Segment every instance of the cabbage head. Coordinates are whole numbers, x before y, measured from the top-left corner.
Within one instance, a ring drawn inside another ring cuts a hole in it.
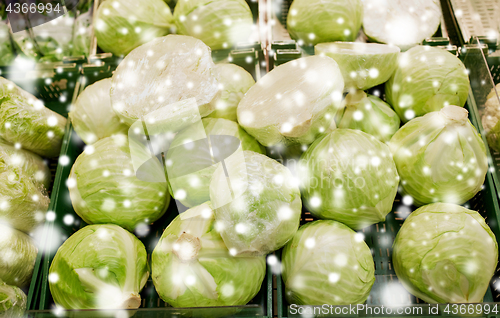
[[[20,231],[0,223],[0,280],[10,285],[21,287],[26,287],[30,282],[38,251],[31,237]]]
[[[248,150],[260,153],[265,153],[265,149],[251,136],[246,133],[237,123],[225,119],[215,118],[204,118],[202,121],[206,135],[210,140],[211,147],[194,147],[193,152],[189,149],[193,141],[198,139],[196,135],[198,132],[196,123],[186,128],[177,134],[174,139],[167,154],[167,161],[171,163],[168,169],[169,189],[173,197],[187,207],[192,207],[210,200],[210,196],[209,189],[212,176],[216,169],[221,163],[219,162],[214,164],[211,152],[225,152],[222,148],[228,148],[231,141],[235,141],[235,152],[239,151]],[[182,197],[174,194],[182,190]],[[230,151],[230,156],[234,153]],[[236,138],[236,140],[230,138]]]
[[[34,181],[47,190],[49,189],[51,178],[51,173],[45,161],[40,157],[32,152],[21,149],[17,149],[13,146],[0,142],[0,166],[2,166],[8,170],[8,167],[13,167],[18,168],[34,180]]]
[[[498,246],[495,236],[479,213],[454,204],[436,203],[424,206],[411,213],[402,226],[397,235],[393,245],[393,265],[398,278],[406,289],[415,296],[429,303],[480,303],[489,286],[490,281],[496,269],[498,257]]]
[[[110,223],[119,225],[130,231],[134,231],[138,225],[153,223],[165,213],[170,201],[166,182],[148,182],[140,180],[135,174],[127,137],[122,135],[117,135],[100,140],[88,148],[78,157],[73,166],[70,175],[70,179],[72,184],[69,188],[70,195],[74,210],[84,221],[90,224],[97,224]],[[155,160],[149,167],[148,173],[165,175],[165,173],[159,161]]]
[[[401,185],[404,192],[413,197],[413,203],[418,206],[436,202],[463,204],[473,197],[481,190],[488,167],[485,146],[479,134],[467,118],[468,112],[464,108],[456,106],[447,106],[442,109],[411,120],[406,124],[391,138],[389,145],[401,179]]]
[[[209,115],[206,117],[222,118],[234,121],[237,121],[237,107],[241,99],[244,95],[255,83],[255,81],[250,73],[238,65],[227,63],[223,63],[219,64],[216,64],[214,69],[220,86],[221,94],[219,98],[213,101],[215,104],[215,110]]]
[[[369,248],[363,239],[363,234],[358,234],[342,223],[330,220],[320,220],[305,224],[298,231],[290,242],[284,248],[282,254],[282,277],[286,288],[285,293],[288,302],[292,304],[309,305],[337,305],[360,304],[365,302],[375,281],[375,274],[374,262]]]
[[[210,202],[206,202],[190,209],[176,217],[165,230],[152,254],[152,274],[153,282],[160,297],[169,304],[175,307],[201,307],[245,305],[257,294],[261,287],[266,271],[265,256],[253,257],[235,257],[231,255],[218,232]]]
[[[231,48],[240,42],[248,42],[253,26],[253,19],[251,10],[245,0],[179,0],[176,5],[174,11],[174,17],[178,33],[195,37],[201,40],[213,50],[227,49]]]
[[[305,204],[313,215],[319,218],[332,219],[343,223],[354,229],[360,229],[385,220],[386,215],[390,212],[398,189],[399,177],[388,146],[378,140],[373,136],[358,130],[344,129],[336,129],[331,133],[316,140],[302,156],[300,160],[299,173],[303,189],[302,193],[305,200]]]
[[[338,128],[357,129],[372,135],[383,142],[388,142],[400,127],[400,118],[389,105],[376,96],[366,94],[362,91],[356,91],[348,94],[345,99],[345,107],[337,116],[336,120]]]
[[[103,225],[89,225],[78,231],[68,238],[59,248],[51,264],[49,271],[49,287],[55,303],[67,309],[137,309],[141,304],[141,299],[139,294],[147,281],[149,275],[147,255],[144,245],[133,235],[119,226],[108,224]]]
[[[386,84],[385,89],[387,102],[392,106],[403,122],[430,112],[437,111],[447,105],[464,106],[469,92],[469,79],[464,64],[454,55],[443,49],[427,46],[417,46],[404,53],[400,54],[397,69]]]
[[[354,41],[357,37],[359,31],[361,27],[363,12],[362,0],[294,0],[288,11],[287,22],[287,28],[290,34],[291,38],[299,42],[299,44],[312,45],[323,42],[344,41]]]
[[[67,119],[45,107],[42,102],[7,79],[0,77],[0,137],[11,144],[20,144],[22,148],[26,149],[45,157],[55,157],[59,155]]]
[[[98,45],[103,51],[112,53],[118,56],[124,56],[136,48],[156,38],[164,36],[171,32],[174,23],[171,11],[167,4],[162,0],[149,0],[145,1],[127,0],[110,0],[102,2],[97,11],[94,22],[94,30]]]
[[[107,78],[99,81],[85,88],[83,92],[78,97],[76,101],[72,106],[69,115],[75,130],[80,138],[87,144],[92,144],[101,139],[117,134],[128,134],[128,126],[123,123],[113,110],[111,104],[110,92],[111,86],[111,78]]]
[[[140,118],[154,111],[162,109],[166,112],[174,112],[173,108],[169,106],[177,102],[191,98],[195,98],[198,105],[200,117],[204,117],[211,113],[215,107],[211,102],[220,95],[210,48],[201,41],[190,36],[174,35],[169,35],[154,40],[135,49],[119,64],[112,78],[111,99],[113,110],[124,120],[126,124],[131,125]]]
[[[225,169],[221,164],[216,170],[212,177],[210,185],[210,198],[215,211],[215,217],[222,237],[232,255],[265,255],[282,247],[291,239],[298,229],[302,205],[298,183],[294,178],[288,168],[264,155],[250,151],[243,151],[243,159],[238,156],[232,156],[225,160]]]
[[[249,89],[240,102],[237,109],[238,123],[251,135],[266,147],[281,144],[287,146],[301,144],[310,145],[318,136],[335,128],[334,117],[341,105],[342,95],[344,88],[344,81],[338,65],[333,59],[325,56],[309,56],[288,62],[277,67],[263,77],[253,86]]]
[[[0,318],[20,318],[25,317],[24,314],[26,307],[27,298],[24,292],[18,287],[9,285],[4,282],[0,279]]]
[[[497,92],[500,92],[500,84],[496,84],[496,88],[492,88],[491,92],[487,96],[482,117],[482,125],[486,134],[487,140],[490,147],[496,151],[500,151],[500,127],[499,123],[500,119],[500,101]]]

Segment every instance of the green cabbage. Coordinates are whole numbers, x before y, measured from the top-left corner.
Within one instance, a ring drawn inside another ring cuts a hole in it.
[[[179,34],[188,35],[195,37],[201,40],[213,50],[228,49],[233,47],[239,42],[247,42],[252,30],[253,22],[252,13],[246,1],[244,0],[179,0],[174,9],[174,18],[178,29],[177,30]]]
[[[98,45],[103,51],[112,53],[119,56],[126,55],[136,48],[154,39],[170,33],[174,23],[171,11],[167,4],[161,0],[149,0],[145,1],[127,0],[113,0],[103,2],[97,10],[94,25],[94,30]]]
[[[0,223],[0,280],[10,285],[21,287],[27,286],[30,282],[38,250],[31,237],[22,232]]]
[[[336,305],[361,304],[365,302],[375,281],[375,271],[373,259],[370,250],[364,241],[362,234],[358,234],[343,224],[328,219],[308,223],[300,228],[293,238],[285,247],[282,254],[282,266],[283,270],[282,277],[286,288],[285,293],[287,299],[290,304],[310,305],[321,305],[325,304]]]
[[[487,96],[483,111],[482,118],[481,116],[482,125],[486,134],[487,140],[490,147],[497,151],[500,151],[500,127],[499,123],[500,119],[500,101],[497,92],[500,92],[500,84],[497,84],[495,89],[494,87]]]
[[[44,61],[61,61],[64,56],[71,56],[73,49],[72,41],[73,37],[73,29],[75,18],[67,14],[47,22],[31,28],[36,44],[36,46]]]
[[[244,305],[252,299],[260,289],[265,275],[266,269],[265,257],[235,257],[231,256],[219,233],[217,232],[212,209],[208,202],[191,209],[177,216],[164,232],[152,255],[152,274],[153,282],[161,298],[174,307],[199,307]]]
[[[321,134],[329,131],[336,127],[333,118],[340,107],[344,83],[339,67],[333,59],[323,56],[310,56],[288,62],[277,67],[263,77],[253,86],[249,89],[240,102],[237,109],[238,122],[249,134],[253,136],[264,146],[271,146],[279,144],[285,145],[310,144]]]
[[[120,63],[112,78],[111,99],[113,109],[124,120],[126,124],[131,125],[140,118],[154,111],[161,109],[166,112],[171,113],[175,111],[169,106],[177,102],[196,97],[200,116],[205,117],[213,111],[215,106],[210,103],[219,96],[218,83],[215,73],[210,48],[201,41],[189,36],[175,35],[169,35],[154,40],[135,49]]]
[[[287,28],[292,39],[299,41],[299,44],[314,45],[321,42],[344,41],[351,41],[355,40],[361,27],[363,12],[362,0],[294,0],[288,11],[287,22]]]
[[[346,89],[350,90],[355,89],[365,90],[383,83],[389,79],[396,69],[400,49],[397,47],[373,43],[357,43],[336,42],[332,43],[320,43],[315,46],[315,55],[325,55],[332,58],[338,63],[344,79]]]
[[[320,218],[332,219],[343,223],[354,229],[361,229],[372,224],[384,221],[386,216],[391,210],[398,189],[399,177],[388,146],[378,140],[374,137],[358,130],[344,129],[336,129],[331,133],[316,140],[302,156],[299,167],[299,174],[303,188],[302,194],[305,200],[305,204],[313,215]]]
[[[90,224],[110,223],[119,225],[130,231],[134,231],[139,224],[150,224],[157,220],[165,213],[170,201],[170,197],[167,190],[166,182],[149,182],[140,180],[135,174],[127,137],[122,135],[116,135],[101,140],[85,150],[76,160],[71,171],[69,191],[74,210],[84,221]],[[166,174],[157,159],[150,167],[150,174]]]
[[[4,167],[8,170],[8,167],[14,167],[18,168],[47,190],[49,189],[51,178],[51,174],[47,165],[42,158],[35,154],[22,149],[17,149],[11,145],[5,144],[0,141],[0,166],[5,165]]]
[[[73,31],[73,48],[72,55],[76,56],[80,55],[89,56],[91,43],[92,33],[92,16],[90,11],[80,15],[75,19],[75,23]]]
[[[78,97],[71,109],[69,116],[75,130],[82,140],[87,144],[92,144],[101,139],[117,134],[128,134],[128,126],[122,123],[120,119],[112,109],[110,96],[111,82],[111,78],[107,78],[99,81],[87,87]]]
[[[401,185],[405,193],[412,195],[414,204],[421,205],[437,202],[463,204],[481,190],[488,167],[485,146],[479,134],[467,118],[468,111],[458,106],[447,106],[437,112],[433,112],[412,120],[402,127],[392,138],[389,143],[401,180]]]
[[[290,171],[284,166],[264,155],[249,151],[243,151],[243,157],[232,156],[225,160],[225,169],[221,164],[216,170],[212,177],[210,185],[210,196],[221,235],[232,255],[265,255],[284,246],[293,236],[298,229],[302,205],[299,188]]]
[[[67,309],[135,309],[141,305],[141,299],[139,293],[146,283],[149,276],[147,254],[144,246],[135,236],[118,226],[107,224],[105,225],[89,225],[78,231],[66,240],[58,250],[51,264],[48,277],[50,290],[54,301],[59,305]]]
[[[186,149],[192,141],[197,140],[197,124],[188,127],[176,135],[167,154],[167,160],[171,162],[168,170],[169,188],[172,195],[184,205],[188,207],[192,207],[210,200],[209,188],[211,179],[213,174],[220,163],[214,164],[212,156],[209,147],[195,147],[194,153]],[[218,149],[221,147],[228,147],[227,143],[232,141],[225,137],[230,136],[237,138],[239,151],[248,150],[261,153],[265,153],[264,148],[252,137],[245,132],[237,123],[225,119],[209,118],[204,118],[202,121],[206,135],[210,138],[212,149]],[[178,190],[183,190],[185,194],[182,198],[174,195]],[[225,139],[220,141],[213,136],[219,136]],[[221,144],[213,144],[218,142]]]
[[[212,102],[215,103],[215,110],[209,115],[206,117],[222,118],[234,121],[237,121],[237,107],[241,99],[244,95],[255,83],[255,81],[250,73],[241,67],[234,64],[226,63],[216,64],[214,69],[221,88],[221,96]]]
[[[424,206],[411,213],[399,231],[393,245],[393,264],[398,278],[406,289],[412,294],[429,303],[474,303],[481,302],[496,269],[498,257],[498,247],[495,236],[482,217],[476,212],[454,204],[437,203]]]
[[[10,286],[0,280],[0,318],[20,318],[24,317],[24,313],[26,309],[27,298],[24,292],[19,288],[15,286]]]
[[[46,108],[41,101],[37,100],[34,96],[23,90],[7,79],[0,77],[0,137],[10,143],[14,144],[18,143],[24,148],[45,157],[54,157],[59,155],[66,124],[66,119],[60,115]]]
[[[445,50],[428,46],[417,46],[400,55],[397,69],[387,83],[385,89],[387,102],[394,108],[403,122],[430,112],[437,111],[448,105],[464,106],[469,92],[469,79],[464,65],[456,56]]]
[[[337,116],[336,120],[338,128],[342,128],[357,129],[372,135],[383,142],[388,141],[396,132],[400,126],[400,120],[398,116],[389,105],[377,97],[372,95],[368,95],[362,91],[356,91],[347,95],[345,99],[346,107]]]

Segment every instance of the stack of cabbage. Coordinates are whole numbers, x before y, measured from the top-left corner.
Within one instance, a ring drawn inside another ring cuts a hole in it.
[[[22,311],[25,304],[25,296],[21,290],[13,286],[26,287],[30,281],[37,253],[37,249],[30,235],[44,219],[49,202],[47,191],[50,184],[50,173],[46,163],[40,156],[49,157],[56,157],[59,153],[66,122],[65,118],[47,109],[42,103],[33,96],[6,79],[0,77],[0,238],[0,290],[0,295],[7,295],[0,298],[4,304],[0,309],[8,310],[6,317],[17,316],[16,311]]]
[[[440,4],[438,0],[419,0],[413,1],[401,0],[294,0],[289,9],[287,19],[287,28],[292,39],[297,40],[299,45],[315,45],[319,43],[335,41],[355,41],[362,26],[366,38],[374,42],[383,43],[394,45],[406,50],[416,45],[421,44],[423,40],[434,35],[440,25],[441,19]]]

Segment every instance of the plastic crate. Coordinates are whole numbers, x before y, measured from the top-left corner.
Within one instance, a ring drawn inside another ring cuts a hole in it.
[[[45,247],[40,250],[37,260],[31,286],[28,297],[28,306],[27,317],[40,318],[71,316],[70,317],[115,317],[120,312],[114,311],[101,312],[93,310],[71,311],[61,312],[57,311],[49,289],[48,278],[49,268],[57,250],[62,242],[61,237],[67,238],[75,232],[86,225],[74,211],[71,202],[68,189],[65,182],[69,176],[72,165],[85,146],[83,142],[77,135],[69,122],[68,131],[64,139],[60,156],[66,160],[66,164],[59,163],[53,188],[49,210],[54,212],[55,220],[48,220],[45,225],[42,244]],[[141,293],[142,303],[141,308],[129,312],[130,316],[141,318],[150,317],[201,317],[207,309],[214,310],[214,307],[208,308],[173,308],[160,299],[154,287],[150,276],[148,282]],[[240,311],[234,317],[272,317],[272,275],[269,268],[260,291],[250,303],[244,306],[230,307]],[[83,90],[86,85],[111,76],[113,66],[103,61],[110,55],[94,56],[94,64],[84,64],[82,68],[83,75],[80,79],[79,92]],[[150,256],[164,230],[178,213],[176,205],[173,198],[164,216],[152,225],[148,235],[139,239],[144,243],[149,256]],[[251,64],[247,58],[241,58],[237,52],[232,54],[234,63],[244,67],[249,64],[253,66],[253,72],[259,79],[260,73],[260,63],[254,58]],[[65,224],[64,219],[68,214],[76,221],[70,225]],[[47,242],[53,242],[57,239],[58,243],[53,246]]]
[[[410,212],[416,209],[414,206],[410,207],[402,205],[399,193],[394,203],[393,210],[386,216],[386,221],[375,224],[360,231],[365,237],[365,241],[371,250],[375,265],[375,275],[376,279],[365,305],[375,307],[391,305],[422,306],[424,315],[417,315],[425,318],[425,309],[428,305],[423,301],[406,292],[399,282],[392,265],[392,245],[399,229]],[[487,173],[483,189],[472,199],[463,206],[478,211],[486,220],[500,245],[500,209],[494,184],[492,168]],[[289,304],[285,297],[285,287],[280,274],[275,274],[277,306],[277,317],[300,317],[289,312]],[[498,266],[484,299],[484,303],[488,303],[494,306],[493,302],[500,302],[500,290],[496,289],[500,280],[500,268]],[[473,93],[470,93],[465,107],[469,112],[469,118],[472,124],[480,130],[478,123],[476,106]],[[317,220],[310,213],[303,209],[300,225]],[[466,60],[470,61],[476,58],[475,54],[483,49],[476,47],[476,51],[470,47]],[[439,311],[437,316],[445,316],[450,315],[444,312],[446,305],[439,305]],[[370,314],[365,312],[358,315],[366,317],[383,317],[376,314]],[[379,86],[370,90],[372,93],[375,89],[383,93],[383,86]],[[356,315],[333,315],[337,317],[359,317]],[[500,317],[500,307],[498,307],[499,314],[486,315],[490,317]],[[281,258],[281,250],[276,252],[277,256]],[[325,314],[320,317],[333,317]],[[398,315],[392,314],[391,317],[398,317]],[[430,315],[427,317],[436,317],[436,315]],[[407,317],[407,314],[399,317]],[[486,142],[483,134],[483,141]]]

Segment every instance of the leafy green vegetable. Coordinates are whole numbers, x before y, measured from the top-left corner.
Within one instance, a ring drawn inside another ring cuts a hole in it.
[[[0,318],[20,318],[24,317],[24,313],[26,309],[26,304],[27,298],[24,292],[19,288],[15,286],[10,286],[0,280]]]
[[[393,247],[393,260],[394,268],[399,279],[408,291],[417,297],[429,303],[474,303],[481,302],[496,269],[498,257],[498,247],[495,236],[482,217],[476,212],[454,204],[436,203],[424,206],[411,213],[397,234]]]
[[[313,215],[320,218],[332,219],[343,223],[354,229],[359,229],[385,220],[385,216],[390,212],[397,192],[399,180],[398,174],[388,146],[378,140],[374,137],[358,130],[344,129],[336,129],[331,133],[316,140],[302,156],[299,168],[299,173],[303,189],[302,193],[305,200],[305,204]]]
[[[147,254],[144,245],[133,235],[116,225],[108,224],[104,225],[89,225],[78,231],[66,240],[57,251],[49,270],[49,285],[52,296],[57,304],[67,309],[134,309],[139,307],[141,303],[139,293],[144,286],[149,276]]]
[[[154,284],[161,298],[174,307],[192,307],[231,306],[244,305],[252,299],[260,289],[265,275],[266,268],[265,257],[232,257],[216,228],[213,211],[209,202],[203,204],[192,208],[176,217],[163,233],[158,244],[152,254],[152,275]]]
[[[468,112],[464,108],[456,106],[447,106],[438,111],[429,113],[422,117],[415,118],[402,127],[390,140],[389,145],[402,181],[401,185],[404,191],[413,197],[414,204],[421,205],[437,202],[442,202],[462,204],[472,198],[482,187],[488,167],[485,146],[479,134],[467,118]]]
[[[363,240],[363,235],[355,232],[343,224],[328,219],[308,223],[300,228],[293,238],[285,247],[282,254],[283,281],[286,288],[285,294],[289,303],[304,305],[321,305],[325,304],[338,305],[359,304],[365,302],[375,281],[375,271],[373,259],[369,248]]]

